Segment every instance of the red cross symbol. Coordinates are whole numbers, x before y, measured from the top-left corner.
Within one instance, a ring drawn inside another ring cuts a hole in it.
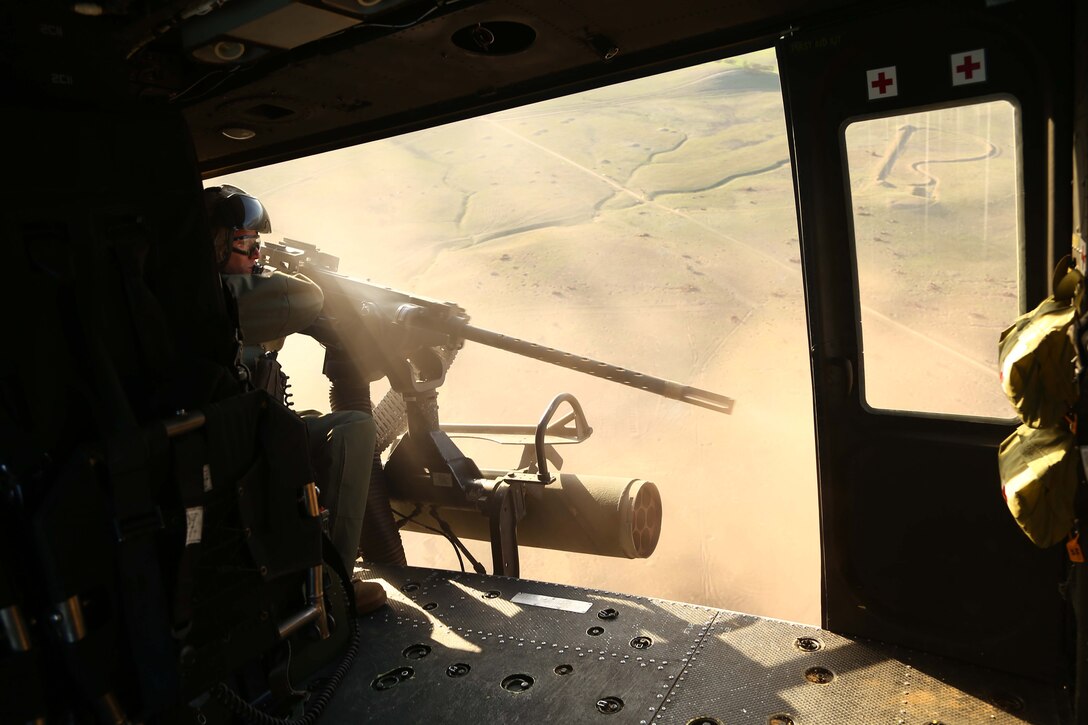
[[[893,79],[886,77],[883,71],[880,71],[878,77],[871,82],[872,87],[878,89],[878,93],[882,95],[886,93],[886,88],[894,83]]]
[[[898,92],[897,73],[895,65],[886,67],[870,69],[866,71],[867,92],[869,100],[882,99],[897,96]]]
[[[981,64],[977,62],[973,62],[971,55],[966,55],[964,58],[963,64],[956,67],[956,72],[964,74],[967,80],[972,79],[974,71],[975,71],[981,68]]]
[[[952,76],[951,80],[953,86],[985,82],[987,78],[985,48],[952,54],[950,55]]]

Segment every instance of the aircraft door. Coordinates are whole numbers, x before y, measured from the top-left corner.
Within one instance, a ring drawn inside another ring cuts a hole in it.
[[[1014,413],[999,388],[996,357],[999,332],[1048,294],[1050,272],[1070,243],[1071,123],[1068,105],[1072,43],[1067,2],[1026,5],[1019,3],[943,3],[902,5],[832,26],[803,28],[781,39],[778,49],[793,160],[811,345],[821,515],[823,625],[834,632],[889,642],[1055,681],[1062,677],[1064,547],[1040,551],[1021,533],[1001,498],[996,451],[1014,427]]]

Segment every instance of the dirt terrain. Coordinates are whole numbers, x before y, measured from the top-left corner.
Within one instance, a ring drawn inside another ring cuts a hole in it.
[[[649,479],[659,485],[664,505],[663,534],[652,558],[633,561],[522,548],[522,576],[715,606],[805,623],[819,623],[820,562],[811,385],[796,219],[782,107],[773,57],[765,54],[711,64],[222,179],[261,197],[271,212],[274,234],[313,243],[341,258],[340,271],[378,283],[461,304],[479,326],[727,395],[737,400],[733,415],[724,415],[469,343],[459,354],[438,397],[443,422],[535,423],[555,393],[570,392],[579,398],[595,431],[588,442],[563,449],[564,471]],[[973,321],[985,341],[1011,319],[1005,308],[987,309],[978,289],[933,279],[932,259],[875,257],[909,249],[891,235],[858,264],[902,269],[892,294],[875,294],[862,313],[872,340],[912,341],[911,374],[932,386],[931,362],[965,367],[978,396],[990,396],[988,360],[964,344],[952,326],[935,342],[910,313],[948,300],[916,295],[919,275],[958,293],[985,317]],[[280,357],[292,379],[298,408],[328,408],[317,343],[296,335]],[[452,546],[439,536],[404,534],[410,564],[457,568]],[[520,450],[469,441],[463,446],[483,469],[515,466]],[[888,143],[895,130],[873,135],[871,164],[887,165],[889,154],[910,151]],[[866,192],[878,224],[888,225],[889,197]],[[466,542],[490,571],[490,554],[485,542]],[[894,184],[905,163],[892,163],[881,180]],[[893,347],[876,350],[894,366]],[[964,388],[954,370],[946,387]],[[870,185],[875,174],[858,171]]]

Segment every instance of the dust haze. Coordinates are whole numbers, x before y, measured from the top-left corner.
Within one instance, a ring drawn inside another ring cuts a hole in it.
[[[472,324],[735,398],[734,414],[725,415],[470,343],[459,353],[438,395],[442,423],[535,424],[556,393],[576,395],[594,431],[589,441],[560,449],[564,472],[648,479],[659,485],[665,511],[660,543],[650,559],[628,560],[521,548],[522,577],[690,602],[804,623],[819,624],[820,555],[811,381],[795,207],[780,89],[773,54],[760,52],[207,182],[235,184],[263,200],[272,217],[273,238],[299,239],[340,257],[340,272],[398,289],[454,302],[468,310]],[[296,409],[329,409],[320,347],[307,337],[294,335],[279,357],[292,381]],[[455,550],[441,537],[404,533],[409,564],[457,569]],[[513,468],[520,458],[520,448],[458,440],[482,469]],[[985,378],[986,355],[955,349],[973,377]],[[489,547],[485,542],[465,541],[478,560],[491,570]],[[917,320],[896,322],[879,300],[869,308],[903,328]],[[978,324],[996,340],[1001,314]],[[937,348],[926,341],[917,354],[931,360]],[[375,401],[385,392],[381,382],[372,388]]]

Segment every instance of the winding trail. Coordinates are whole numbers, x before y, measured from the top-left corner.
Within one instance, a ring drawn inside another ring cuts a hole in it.
[[[934,202],[938,201],[938,190],[940,178],[928,172],[928,167],[939,164],[948,164],[980,161],[1000,155],[1000,148],[988,140],[975,136],[970,137],[986,148],[986,152],[975,155],[944,159],[924,159],[911,163],[910,169],[926,180],[922,183],[907,184],[912,187],[933,189],[926,197]],[[882,163],[874,178],[874,183],[884,186],[895,186],[887,181],[914,133],[923,129],[907,124],[900,127],[896,136],[889,144],[885,152]]]
[[[789,157],[777,161],[768,166],[728,176],[707,186],[688,189],[669,189],[651,192],[650,198],[655,199],[662,196],[674,194],[690,194],[707,192],[719,189],[734,181],[748,177],[760,175],[771,172],[789,164]]]
[[[491,119],[486,119],[494,128],[609,185],[619,194],[628,195],[637,202],[680,218],[718,237],[729,241],[750,254],[796,277],[801,278],[801,272],[799,268],[763,251],[683,212],[658,202],[652,197],[629,188],[546,147]],[[995,373],[991,363],[981,361],[929,336],[893,319],[886,314],[866,305],[861,305],[861,310],[876,320],[899,332],[924,341],[939,350],[963,362],[990,377]],[[753,310],[766,304],[744,300]],[[790,161],[786,160],[774,165],[772,170],[779,168]]]

